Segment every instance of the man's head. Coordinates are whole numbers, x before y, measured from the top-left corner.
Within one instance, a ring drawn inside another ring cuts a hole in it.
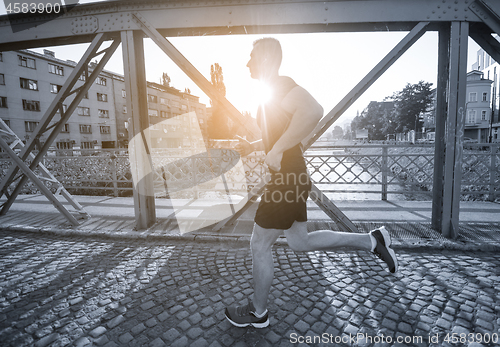
[[[253,44],[253,49],[251,53],[251,57],[246,66],[250,68],[251,77],[257,79],[267,79],[278,75],[278,71],[280,67],[282,59],[282,50],[279,41],[273,38],[263,38],[255,41]]]

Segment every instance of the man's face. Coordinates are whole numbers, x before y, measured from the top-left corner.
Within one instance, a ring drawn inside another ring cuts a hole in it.
[[[247,64],[248,69],[249,67],[251,78],[258,79],[262,78],[264,69],[264,64],[266,60],[266,59],[263,58],[263,54],[257,49],[259,45],[255,46],[250,55],[250,59]]]

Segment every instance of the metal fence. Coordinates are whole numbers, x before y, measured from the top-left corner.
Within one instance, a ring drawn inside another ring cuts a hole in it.
[[[392,199],[431,199],[435,147],[431,145],[380,145],[335,146],[311,147],[304,155],[312,179],[329,197],[343,199],[387,199],[390,194]],[[263,154],[253,154],[242,159],[241,164],[234,166],[239,160],[238,154],[230,149],[212,149],[207,152],[180,149],[156,151],[152,154],[153,174],[156,197],[166,196],[173,192],[183,191],[186,198],[202,194],[244,194],[263,178],[266,173]],[[133,185],[129,158],[127,150],[100,150],[57,151],[48,153],[43,163],[65,187],[74,194],[128,196],[132,195]],[[500,155],[499,144],[468,144],[463,151],[462,200],[493,200],[500,198]],[[4,157],[0,162],[0,168],[4,174],[11,161]],[[37,188],[29,183],[22,193],[35,193]]]

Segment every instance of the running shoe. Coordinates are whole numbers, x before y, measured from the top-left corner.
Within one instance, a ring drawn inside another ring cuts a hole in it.
[[[376,245],[373,251],[374,254],[386,263],[391,273],[395,273],[398,269],[398,261],[394,251],[390,246],[391,244],[391,239],[389,234],[387,230],[382,226],[381,228],[371,231],[370,234],[374,237],[376,241]]]
[[[251,300],[250,299],[248,305],[239,306],[235,306],[227,307],[225,311],[225,315],[229,322],[235,326],[240,327],[246,327],[251,325],[256,328],[263,328],[269,326],[269,319],[267,309],[265,314],[259,319],[256,315],[255,309]]]

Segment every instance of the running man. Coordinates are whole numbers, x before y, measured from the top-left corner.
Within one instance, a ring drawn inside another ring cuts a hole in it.
[[[366,234],[347,233],[328,230],[320,230],[308,233],[306,202],[311,186],[300,142],[310,134],[323,116],[323,109],[312,96],[289,77],[278,75],[283,53],[279,41],[273,38],[264,38],[254,42],[248,66],[251,77],[267,83],[273,91],[272,99],[258,109],[257,120],[262,132],[262,139],[251,143],[241,138],[237,148],[243,157],[256,150],[264,150],[266,154],[265,163],[269,169],[271,177],[259,204],[255,218],[255,222],[250,244],[252,255],[254,293],[247,305],[227,307],[225,311],[226,317],[233,325],[240,327],[252,326],[258,328],[269,326],[267,301],[274,274],[272,246],[283,231],[289,245],[295,251],[334,250],[341,247],[351,247],[361,250],[371,251],[385,262],[392,273],[397,272],[398,264],[394,251],[389,247],[391,243],[389,234],[383,227]]]

